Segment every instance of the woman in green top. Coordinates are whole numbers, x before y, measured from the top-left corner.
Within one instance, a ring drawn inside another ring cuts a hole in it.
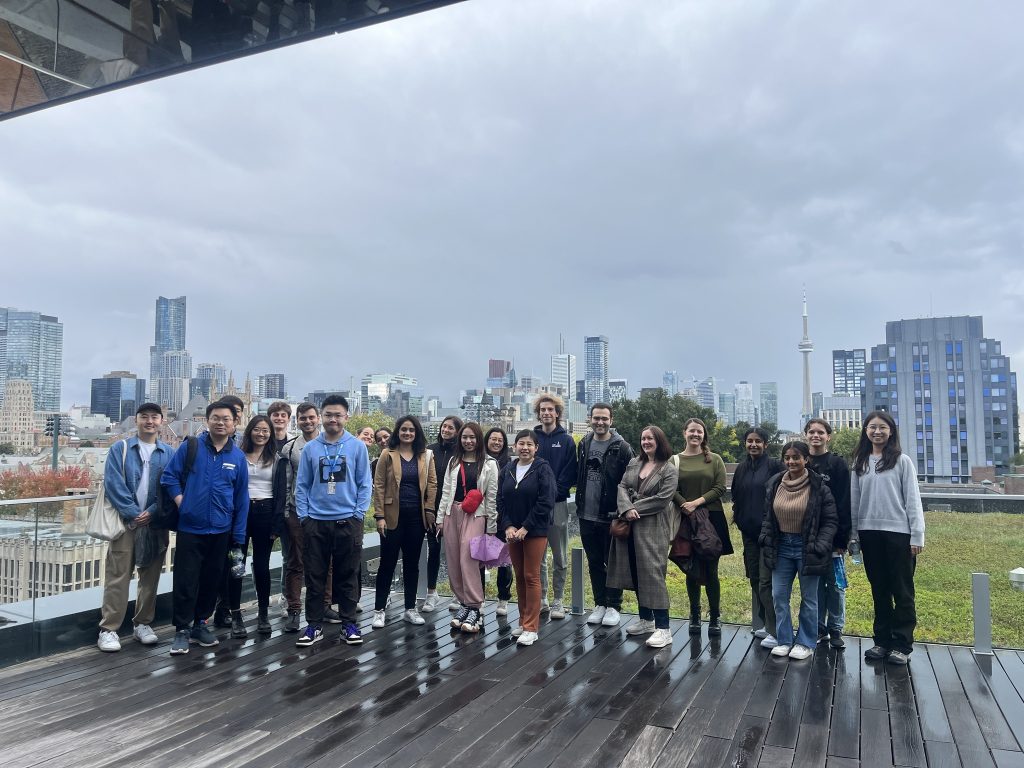
[[[722,542],[722,555],[732,554],[733,550],[721,499],[726,491],[726,471],[723,459],[709,450],[705,423],[699,419],[691,417],[684,426],[685,449],[675,456],[679,469],[678,492],[675,499],[683,514],[690,515],[700,506],[706,507],[710,521]],[[720,635],[720,585],[717,558],[700,561],[700,572],[686,574],[686,583],[690,606],[690,634],[699,634],[701,622],[700,589],[703,582],[707,594],[710,610],[709,635]]]

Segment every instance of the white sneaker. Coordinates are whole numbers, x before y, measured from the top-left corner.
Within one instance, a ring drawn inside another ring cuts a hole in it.
[[[761,640],[760,645],[763,648],[768,649],[772,649],[778,646],[778,640],[771,634],[767,635]]]
[[[117,633],[112,631],[100,630],[97,642],[98,649],[104,652],[117,652],[121,650],[121,644]]]
[[[407,609],[403,614],[403,620],[414,625],[424,625],[425,620],[415,608],[411,609]]]
[[[525,631],[518,637],[517,644],[521,646],[529,646],[538,640],[538,633],[529,631]]]
[[[424,613],[429,613],[434,611],[438,606],[440,600],[439,595],[436,593],[428,593],[420,609]]]
[[[662,648],[671,644],[673,640],[671,634],[668,629],[655,629],[654,633],[647,639],[646,644],[648,647],[655,648]]]
[[[158,643],[158,637],[148,624],[134,626],[133,636],[138,642],[144,645],[154,645]]]
[[[608,627],[617,626],[620,624],[621,618],[619,611],[616,609],[608,607],[606,610],[603,618],[601,622],[602,625]]]
[[[625,627],[625,632],[629,635],[635,635],[648,634],[654,632],[656,628],[653,620],[648,620],[638,619]]]
[[[595,607],[587,618],[587,623],[596,625],[601,624],[606,613],[606,608],[603,606],[595,606]]]
[[[511,636],[518,638],[523,634],[524,630],[522,626],[516,626],[511,632]]]
[[[771,651],[771,655],[779,657],[788,657],[792,646],[786,645],[776,645]]]
[[[551,603],[550,612],[550,618],[556,620],[564,619],[566,614],[561,600],[556,600]]]
[[[371,626],[376,629],[379,629],[384,627],[386,623],[385,610],[374,610],[374,614]]]
[[[497,603],[496,612],[495,610],[496,615],[501,616],[507,616],[508,612],[508,600],[499,600]]]
[[[803,660],[808,658],[814,654],[812,649],[800,644],[795,644],[790,650],[788,655],[790,659],[799,660]]]
[[[755,638],[762,639],[768,636],[768,632],[765,628],[761,628],[754,631],[753,634]]]

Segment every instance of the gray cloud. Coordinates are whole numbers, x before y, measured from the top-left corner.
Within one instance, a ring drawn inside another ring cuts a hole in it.
[[[937,12],[925,2],[865,8],[851,3],[541,2],[471,2],[104,95],[4,123],[0,131],[6,170],[0,182],[0,222],[5,233],[6,303],[56,313],[65,323],[65,402],[87,400],[89,378],[116,367],[146,372],[155,296],[189,296],[189,346],[196,360],[222,360],[239,374],[285,370],[296,395],[380,369],[417,374],[432,394],[483,384],[486,357],[515,357],[519,371],[545,375],[560,332],[581,356],[583,334],[610,336],[611,373],[629,377],[631,389],[660,384],[662,370],[780,383],[782,423],[795,427],[800,395],[800,295],[805,284],[810,297],[815,389],[829,389],[831,348],[879,344],[886,320],[929,314],[985,314],[986,330],[1019,359],[1024,353],[1020,336],[1024,115],[1015,95],[1024,63],[1014,36],[1024,12],[1002,4]],[[303,307],[304,324],[278,319],[283,306]]]

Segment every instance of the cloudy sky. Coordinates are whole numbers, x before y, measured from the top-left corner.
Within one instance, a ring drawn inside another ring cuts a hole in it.
[[[0,226],[4,232],[2,304],[57,314],[65,324],[64,404],[88,402],[90,378],[123,367],[147,376],[155,297],[188,295],[188,345],[196,362],[223,361],[237,374],[285,371],[294,396],[374,371],[406,372],[449,402],[461,387],[482,386],[488,357],[514,358],[518,372],[546,376],[561,333],[582,364],[583,335],[609,335],[611,375],[628,377],[631,391],[660,384],[665,368],[689,375],[779,382],[781,424],[795,427],[800,406],[801,291],[806,284],[810,303],[814,390],[830,389],[830,349],[881,344],[886,319],[978,313],[1018,366],[1023,357],[1024,104],[1019,97],[1024,59],[1018,42],[1024,9],[1011,3],[695,2],[680,0],[470,0],[454,6],[68,104],[0,124]]]

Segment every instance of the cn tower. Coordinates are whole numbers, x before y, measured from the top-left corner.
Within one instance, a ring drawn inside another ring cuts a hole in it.
[[[803,336],[798,346],[799,350],[803,357],[803,393],[801,421],[805,421],[813,415],[813,409],[811,389],[810,355],[813,350],[813,343],[809,337],[806,290],[803,292]]]

